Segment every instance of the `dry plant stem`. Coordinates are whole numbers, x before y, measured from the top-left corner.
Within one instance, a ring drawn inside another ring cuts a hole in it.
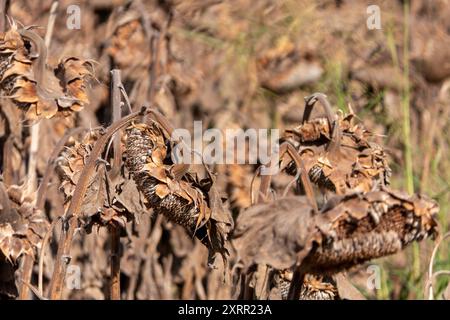
[[[28,188],[29,193],[35,190],[36,186],[36,175],[37,153],[39,146],[39,140],[40,122],[38,122],[31,127],[31,141],[29,151],[30,158],[28,168]],[[50,45],[54,27],[56,16],[56,10],[58,6],[58,1],[54,1],[51,7],[51,9],[47,27],[47,31],[45,37],[45,48],[47,51]],[[43,57],[39,57],[44,66],[46,61],[44,60],[45,56]],[[41,75],[34,75],[37,76],[43,76]]]
[[[27,300],[29,297],[29,288],[27,285],[30,283],[34,261],[33,257],[29,255],[25,255],[21,266],[22,270],[21,287],[20,289],[19,300]]]
[[[293,276],[289,290],[287,299],[290,300],[298,300],[300,299],[300,295],[301,287],[304,282],[305,273],[301,270],[301,267],[297,267],[294,272]]]
[[[0,32],[5,32],[6,28],[6,17],[9,7],[10,1],[8,0],[0,0]]]
[[[331,106],[323,93],[315,93],[305,98],[305,107],[302,120],[302,124],[309,120],[312,110],[316,102],[319,101],[322,105],[325,111],[326,115],[330,128],[330,133],[332,128],[331,128],[333,121],[333,114]]]
[[[37,289],[30,284],[28,283],[26,283],[22,281],[22,284],[26,286],[37,296],[39,300],[48,300],[48,299],[42,296]]]
[[[56,17],[59,1],[57,0],[52,3],[50,10],[50,14],[48,23],[47,27],[47,31],[44,39],[47,49],[49,49],[53,33]]]
[[[87,190],[90,179],[94,173],[97,161],[100,157],[103,150],[109,139],[118,131],[140,116],[146,114],[146,108],[143,108],[141,111],[130,114],[119,121],[112,124],[102,136],[98,140],[95,144],[86,164],[81,173],[80,178],[76,187],[71,201],[64,218],[62,225],[63,225],[58,247],[57,255],[54,268],[54,272],[50,286],[50,299],[61,299],[64,279],[67,267],[70,261],[70,251],[74,233],[78,221],[77,220],[81,207],[84,196]]]
[[[317,203],[316,204],[314,193],[305,168],[302,160],[295,149],[291,144],[287,143],[283,143],[280,147],[279,158],[281,159],[286,152],[290,156],[295,163],[297,168],[300,172],[300,176],[305,192],[315,211],[318,212]],[[270,186],[272,175],[262,175],[259,195],[258,202],[263,202],[267,198]],[[272,165],[272,159],[269,166],[270,168]],[[275,161],[279,161],[279,159],[275,159]]]
[[[121,75],[120,70],[114,68],[111,72],[111,87],[110,92],[113,117],[113,123],[117,121],[121,118],[121,92],[120,88],[122,84],[121,81]],[[120,170],[120,165],[122,153],[121,150],[121,136],[120,131],[115,134],[113,139],[114,153],[111,176],[115,177],[119,174]]]
[[[46,245],[48,242],[56,224],[60,219],[58,218],[54,220],[53,220],[43,239],[40,252],[39,255],[39,262],[38,279],[38,290],[40,295],[43,296],[43,273],[44,263],[45,249]]]
[[[435,258],[438,250],[440,246],[445,239],[450,237],[450,232],[444,234],[437,242],[433,250],[430,260],[428,274],[428,278],[426,282],[425,288],[428,293],[428,300],[433,300],[434,298],[433,285],[433,280],[435,275],[433,273],[433,267]]]
[[[120,300],[120,258],[119,254],[120,242],[120,227],[113,225],[110,226],[111,242],[111,255],[110,259],[111,269],[110,298],[112,300]],[[121,91],[120,89],[122,85],[121,80],[121,75],[120,70],[114,68],[111,72],[111,87],[110,91],[113,116],[113,124],[121,119]],[[122,154],[121,145],[121,130],[119,130],[114,135],[113,142],[114,140],[114,152],[111,176],[116,177],[120,174],[121,158]]]
[[[332,108],[329,102],[324,94],[320,93],[315,93],[310,96],[305,98],[305,108],[303,116],[302,123],[304,123],[309,120],[312,110],[316,102],[320,102],[325,112],[328,121],[329,127],[329,131],[331,134],[331,140],[326,149],[326,150],[332,154],[336,152],[340,147],[340,134],[339,125],[336,123],[334,124]]]
[[[27,180],[28,194],[30,194],[37,188],[37,174],[36,170],[37,160],[37,154],[39,146],[39,140],[40,122],[39,122],[32,126],[30,135],[31,141],[29,151],[29,160],[27,174],[28,182]],[[27,286],[30,282],[34,259],[28,255],[24,255],[24,262],[22,266],[22,283],[20,292],[20,299],[26,299],[29,295],[29,286]],[[58,1],[54,1],[52,5],[48,22],[46,35],[45,36],[45,45],[47,50],[49,48],[53,32],[54,25],[56,17],[56,10],[58,6]],[[45,60],[43,62],[45,66]]]
[[[120,227],[113,225],[110,227],[111,241],[111,272],[110,295],[110,300],[120,300]]]

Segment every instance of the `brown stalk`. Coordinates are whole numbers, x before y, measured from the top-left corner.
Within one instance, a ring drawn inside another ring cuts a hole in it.
[[[305,98],[305,108],[302,120],[302,124],[309,120],[312,110],[316,102],[320,102],[325,112],[329,127],[329,131],[331,134],[331,140],[326,149],[329,153],[333,154],[339,150],[340,146],[340,132],[338,123],[333,119],[333,115],[332,108],[329,102],[324,94],[320,93],[315,93]]]
[[[121,118],[121,89],[120,91],[121,83],[121,72],[117,69],[113,69],[111,72],[111,89],[110,96],[113,115],[113,123],[117,121]],[[120,170],[120,165],[122,153],[121,146],[121,136],[120,131],[114,135],[113,141],[114,157],[112,166],[111,177],[115,177],[119,174]]]
[[[39,266],[38,273],[38,291],[41,296],[43,296],[43,273],[44,263],[45,249],[46,245],[50,239],[50,237],[52,234],[57,222],[61,219],[58,218],[54,220],[53,220],[42,241],[41,249],[39,254],[39,258],[38,265]]]
[[[29,287],[27,286],[30,282],[32,274],[32,271],[34,263],[34,259],[31,255],[26,254],[22,260],[22,266],[21,264],[22,274],[20,292],[19,296],[19,300],[25,300],[29,299]]]
[[[143,116],[146,112],[147,108],[143,107],[140,111],[131,114],[112,124],[98,140],[95,144],[86,164],[82,170],[80,178],[76,187],[71,202],[63,219],[63,225],[58,247],[57,255],[54,268],[54,272],[50,286],[50,300],[61,299],[64,279],[67,267],[70,262],[70,253],[74,232],[76,228],[78,215],[79,215],[83,199],[88,187],[91,177],[94,173],[97,161],[109,140],[116,132],[124,127],[139,116]]]
[[[39,141],[40,121],[31,127],[31,141],[29,151],[30,155],[28,169],[28,192],[29,194],[35,190],[37,177],[36,167],[37,163],[37,154],[39,146]],[[19,300],[27,299],[29,295],[29,288],[28,284],[30,283],[34,260],[31,256],[25,254],[22,266],[22,282]],[[48,49],[50,45],[54,27],[56,16],[56,12],[59,2],[54,0],[51,7],[45,38],[45,49]],[[45,64],[45,55],[41,60]]]
[[[5,32],[6,28],[6,20],[7,22],[6,16],[8,12],[9,8],[10,2],[9,0],[0,0],[0,32]]]
[[[110,257],[111,261],[111,273],[110,294],[110,300],[120,300],[120,228],[115,225],[110,225],[111,243],[111,253]]]
[[[292,278],[291,284],[289,288],[287,299],[290,300],[299,300],[302,285],[304,282],[305,272],[301,271],[301,266],[299,266],[295,268]]]
[[[111,271],[110,294],[110,300],[120,300],[120,257],[119,253],[120,243],[120,226],[113,224],[109,227],[111,235],[111,251],[110,264]],[[113,124],[121,119],[121,86],[122,86],[120,70],[114,68],[111,72],[111,104],[113,111]],[[121,130],[114,134],[113,142],[114,144],[114,152],[111,176],[113,179],[120,174],[122,152],[121,143]]]

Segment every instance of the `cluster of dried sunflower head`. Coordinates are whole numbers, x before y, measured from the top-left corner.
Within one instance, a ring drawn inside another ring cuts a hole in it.
[[[0,221],[0,251],[4,257],[12,263],[16,263],[20,256],[27,255],[34,257],[37,249],[41,247],[42,241],[49,226],[47,219],[41,211],[35,208],[33,197],[25,194],[23,187],[12,185],[7,188],[3,183],[0,183],[0,196],[1,200]]]
[[[267,265],[278,271],[291,270],[295,266],[300,267],[303,273],[320,277],[333,275],[369,260],[393,254],[403,249],[409,244],[437,234],[437,219],[438,206],[435,201],[419,195],[410,196],[394,191],[383,190],[364,193],[360,192],[332,198],[325,204],[320,213],[315,214],[314,210],[305,197],[292,197],[279,199],[270,203],[254,205],[239,215],[235,236],[233,242],[247,271],[254,265]]]
[[[295,128],[285,131],[283,140],[292,144],[298,151],[311,181],[327,193],[344,194],[348,192],[367,192],[389,184],[389,180],[391,173],[384,150],[380,145],[370,141],[372,134],[365,129],[363,125],[354,123],[354,114],[345,115],[341,113],[333,115],[329,104],[324,95],[319,93],[306,98],[306,106],[302,124]],[[320,101],[326,110],[328,116],[309,119],[310,111],[316,101]],[[285,163],[288,172],[295,173],[295,168],[292,163]]]
[[[141,204],[141,200],[137,191],[136,186],[132,180],[125,178],[125,173],[122,169],[118,176],[110,177],[110,165],[105,161],[99,160],[97,164],[96,173],[91,178],[88,185],[87,191],[83,199],[82,208],[84,226],[89,232],[94,225],[98,227],[111,225],[125,227],[126,222],[135,219],[135,215],[146,211]],[[74,141],[73,145],[67,148],[63,151],[58,159],[56,169],[61,180],[62,180],[60,189],[64,192],[66,206],[69,205],[83,169],[87,163],[89,157],[96,142],[100,135],[99,130],[89,132],[79,141]]]
[[[336,283],[332,277],[328,276],[319,276],[311,274],[306,274],[301,286],[300,295],[300,300],[335,300],[339,299],[339,293],[336,286]],[[293,272],[290,270],[277,270],[273,278],[273,286],[271,294],[276,298],[281,298],[283,301],[288,299],[289,290],[292,282]]]
[[[318,229],[311,237],[311,250],[302,262],[304,271],[319,274],[332,274],[349,268],[369,260],[389,255],[398,252],[414,241],[420,241],[428,237],[435,238],[438,232],[437,214],[439,210],[438,204],[433,200],[421,195],[410,196],[400,192],[387,190],[362,193],[355,193],[333,198],[326,204],[316,219],[316,225]]]
[[[80,140],[82,141],[73,140],[72,145],[65,148],[57,160],[57,164],[56,169],[62,181],[60,188],[64,194],[66,204],[71,199],[76,186],[80,177],[82,170],[86,163],[95,143],[99,137],[98,131],[90,131]]]
[[[87,94],[88,83],[93,74],[92,63],[73,57],[63,59],[56,68],[49,70],[47,66],[47,49],[43,39],[35,32],[26,28],[19,28],[14,23],[8,31],[0,35],[0,88],[4,96],[11,98],[15,105],[25,111],[25,117],[30,120],[53,117],[57,114],[67,115],[80,110],[89,102]]]
[[[170,156],[171,150],[168,136],[155,121],[150,124],[133,124],[127,130],[126,150],[127,154],[126,166],[133,177],[139,189],[144,195],[148,203],[155,213],[164,215],[171,221],[183,226],[191,236],[196,236],[209,250],[211,263],[216,253],[221,254],[224,259],[228,253],[226,246],[228,233],[232,227],[232,219],[228,211],[223,208],[221,200],[214,186],[214,178],[210,175],[206,178],[201,180],[195,175],[180,169],[184,167],[173,163]]]

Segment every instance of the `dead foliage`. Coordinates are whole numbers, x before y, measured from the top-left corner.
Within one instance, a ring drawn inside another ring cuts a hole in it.
[[[12,28],[0,36],[0,52],[1,56],[0,69],[0,85],[4,96],[11,98],[15,105],[25,111],[25,118],[31,120],[42,118],[50,118],[58,114],[67,115],[73,112],[80,111],[89,101],[87,93],[88,81],[93,75],[92,62],[84,61],[74,57],[65,58],[55,67],[47,68],[47,49],[43,39],[31,29],[24,27],[20,28],[13,22]]]
[[[232,227],[232,219],[222,206],[222,202],[214,188],[214,179],[210,174],[206,179],[199,180],[198,176],[185,172],[185,165],[178,165],[168,162],[167,158],[170,154],[168,147],[168,138],[156,123],[148,125],[135,125],[127,129],[127,166],[140,190],[145,195],[149,206],[153,208],[155,213],[164,215],[170,220],[185,227],[189,234],[196,237],[209,249],[211,259],[217,252],[225,259],[228,254],[225,244],[228,234]]]
[[[361,124],[355,124],[355,115],[351,113],[347,115],[339,114],[333,114],[331,107],[325,96],[319,93],[305,98],[306,102],[302,124],[285,132],[284,139],[296,147],[312,182],[322,188],[333,193],[342,194],[352,191],[367,192],[389,184],[389,178],[392,172],[387,162],[387,155],[381,146],[370,140],[372,134]],[[317,100],[323,105],[327,116],[309,119],[309,115]],[[290,164],[288,170],[295,172]]]
[[[438,209],[437,203],[423,196],[409,196],[393,191],[375,191],[366,193],[356,193],[331,199],[324,206],[318,215],[313,215],[313,210],[305,199],[297,197],[280,199],[272,203],[256,205],[242,213],[238,218],[234,244],[247,271],[254,265],[267,265],[277,270],[290,269],[297,265],[306,273],[321,275],[332,275],[371,260],[398,252],[413,242],[437,235],[437,225],[436,216]]]
[[[449,286],[439,281],[449,274],[445,269],[432,272],[445,261],[448,250],[442,248],[438,225],[449,225],[433,196],[446,209],[448,170],[448,142],[443,133],[448,132],[449,106],[448,6],[442,1],[410,3],[411,39],[404,39],[404,2],[383,1],[383,33],[366,30],[365,2],[331,1],[233,1],[81,1],[81,29],[68,30],[65,10],[70,0],[11,0],[0,16],[0,104],[0,299],[286,299],[327,300],[377,298],[420,298],[412,289],[407,297],[401,293],[420,282],[424,263],[406,279],[392,276],[393,269],[408,270],[412,244],[419,243],[420,257],[431,257],[423,296],[449,299]],[[224,134],[227,129],[280,128],[280,154],[269,163],[281,165],[277,175],[261,175],[262,164],[193,165],[179,164],[170,155],[185,142],[171,139],[174,128],[183,128],[193,133],[196,120],[202,120],[202,129],[215,128]],[[392,292],[361,292],[353,285],[365,283],[365,264],[377,258],[392,286]],[[64,284],[70,266],[79,266],[82,277],[80,290],[69,290]],[[414,178],[409,195],[400,191],[406,166],[412,165]],[[433,251],[425,238],[438,239]],[[408,145],[413,156],[409,165],[405,154]],[[409,123],[410,133],[399,132]]]

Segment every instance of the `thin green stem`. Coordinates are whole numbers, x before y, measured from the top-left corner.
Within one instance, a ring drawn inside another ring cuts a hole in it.
[[[409,1],[405,1],[403,5],[404,22],[403,45],[403,80],[404,85],[402,95],[403,129],[404,146],[405,168],[405,185],[406,189],[410,194],[414,193],[414,178],[412,156],[412,149],[410,131],[411,133],[410,120],[410,82],[409,75],[410,67],[409,63],[410,27],[410,19],[409,21],[410,8]],[[420,275],[420,260],[419,247],[417,243],[415,243],[412,248],[413,254],[413,266],[412,275],[416,280]]]

